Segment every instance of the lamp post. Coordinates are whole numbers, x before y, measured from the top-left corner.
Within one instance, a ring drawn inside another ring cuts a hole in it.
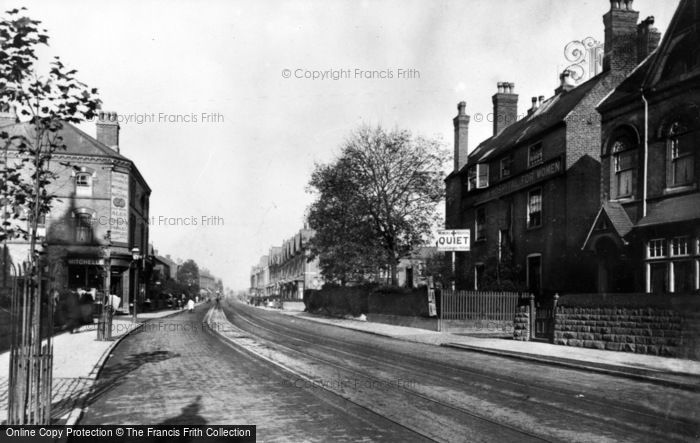
[[[135,279],[134,277],[135,285],[133,299],[133,322],[136,323],[137,321],[137,307],[138,295],[140,290],[139,277],[139,268],[140,260],[142,257],[140,254],[140,249],[136,247],[132,249],[132,263],[135,263]]]
[[[104,262],[103,268],[104,270],[104,286],[101,317],[98,327],[98,340],[107,341],[111,339],[112,310],[111,287],[111,231],[107,231],[105,235],[106,245],[102,247]]]

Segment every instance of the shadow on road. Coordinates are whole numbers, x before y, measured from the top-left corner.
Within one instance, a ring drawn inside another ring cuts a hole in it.
[[[203,426],[207,424],[207,421],[199,413],[201,409],[201,394],[196,399],[182,409],[179,415],[161,422],[160,425],[187,425],[193,427]],[[180,435],[180,437],[164,437],[153,441],[156,442],[168,442],[172,441],[181,442],[191,442],[193,437]],[[201,442],[201,439],[196,440]]]
[[[125,377],[145,364],[161,362],[173,358],[179,357],[180,353],[175,353],[168,351],[151,351],[127,356],[124,361],[113,365],[107,364],[100,373],[98,378],[90,391],[85,393],[76,399],[75,397],[64,399],[52,405],[52,416],[60,416],[71,411],[75,405],[81,405],[85,400],[85,405],[89,406],[102,396],[125,381]]]

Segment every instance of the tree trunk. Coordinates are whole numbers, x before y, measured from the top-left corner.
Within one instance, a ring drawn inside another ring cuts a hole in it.
[[[390,270],[391,286],[397,287],[398,285],[398,277],[397,272],[398,272],[396,260],[392,260],[390,264]]]

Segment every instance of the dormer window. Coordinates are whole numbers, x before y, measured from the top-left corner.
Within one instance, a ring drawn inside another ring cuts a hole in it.
[[[543,148],[542,143],[537,143],[537,144],[530,146],[528,150],[528,167],[533,167],[542,164],[543,160]]]
[[[76,174],[75,179],[75,195],[78,197],[92,197],[92,174],[85,172],[81,172]]]
[[[477,189],[477,167],[475,166],[471,166],[468,170],[468,191],[471,191]]]
[[[477,169],[478,178],[477,187],[480,189],[489,187],[489,164],[478,164]]]
[[[500,179],[504,179],[510,176],[511,174],[512,156],[508,156],[500,160]]]

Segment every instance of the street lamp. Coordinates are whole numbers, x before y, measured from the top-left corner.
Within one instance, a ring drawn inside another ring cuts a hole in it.
[[[102,311],[100,321],[98,325],[98,340],[111,340],[112,310],[111,285],[111,248],[112,244],[111,239],[111,231],[108,230],[104,236],[106,243],[102,248],[104,263],[103,267],[104,275],[104,286],[102,302]]]
[[[133,322],[136,323],[137,321],[137,307],[138,295],[140,290],[139,279],[139,262],[142,257],[140,254],[140,249],[136,247],[131,250],[132,254],[132,263],[136,263],[135,270],[135,279],[134,277],[135,284],[133,300]]]

